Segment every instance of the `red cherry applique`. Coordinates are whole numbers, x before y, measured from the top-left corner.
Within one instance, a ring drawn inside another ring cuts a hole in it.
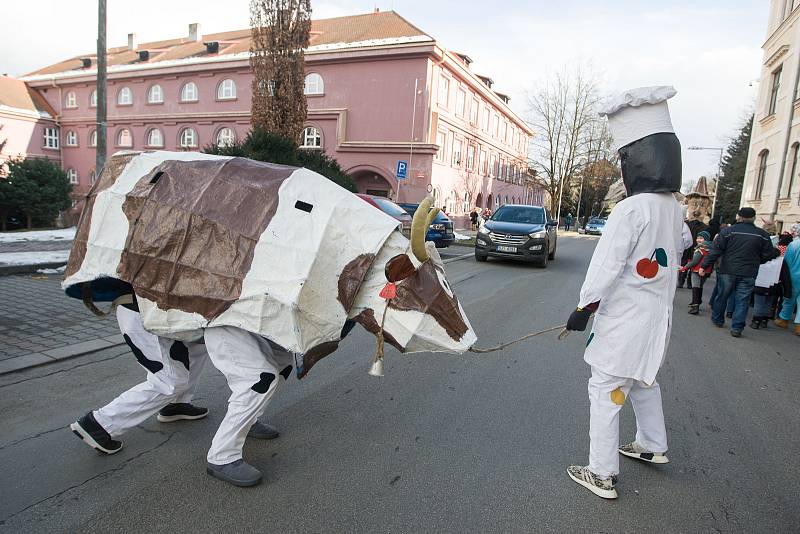
[[[636,265],[636,272],[644,278],[651,279],[657,275],[659,270],[659,266],[666,267],[668,264],[666,252],[663,248],[656,248],[650,258],[644,258],[638,261]]]

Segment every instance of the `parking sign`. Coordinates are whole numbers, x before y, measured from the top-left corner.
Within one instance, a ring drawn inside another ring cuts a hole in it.
[[[398,180],[405,179],[407,178],[407,168],[408,164],[407,161],[398,160],[396,170],[396,176]]]

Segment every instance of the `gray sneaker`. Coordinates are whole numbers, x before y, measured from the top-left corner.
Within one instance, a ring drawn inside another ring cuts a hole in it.
[[[600,497],[607,499],[616,499],[618,496],[615,487],[616,481],[616,477],[602,478],[590,471],[588,466],[578,466],[574,465],[567,468],[568,475],[571,479],[589,490]]]
[[[620,454],[633,458],[652,463],[659,464],[664,464],[669,463],[668,457],[663,453],[654,453],[643,448],[634,441],[634,442],[619,447],[618,450]]]
[[[207,473],[214,477],[239,487],[246,487],[258,485],[262,480],[262,475],[260,471],[249,464],[245,463],[243,459],[240,459],[228,464],[218,465],[207,462]]]
[[[251,427],[247,435],[249,437],[257,439],[269,440],[274,439],[280,436],[280,434],[275,428],[263,423],[256,421]]]

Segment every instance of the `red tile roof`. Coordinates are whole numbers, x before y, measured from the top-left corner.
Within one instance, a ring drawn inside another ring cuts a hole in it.
[[[7,76],[0,76],[0,105],[1,105],[33,112],[47,112],[51,117],[55,117],[56,113],[43,97],[34,89],[29,88],[23,81]]]
[[[108,48],[107,62],[108,66],[139,63],[138,50],[150,50],[148,63],[205,56],[230,54],[249,51],[251,38],[250,28],[204,35],[200,42],[190,41],[186,37],[138,44],[136,51],[128,50],[127,46]],[[353,43],[373,40],[422,36],[428,38],[427,34],[393,11],[389,11],[317,20],[312,21],[310,46]],[[54,74],[83,68],[81,58],[91,58],[92,68],[96,68],[96,52],[74,57],[29,73],[25,76]],[[208,54],[203,42],[218,41],[220,45],[218,54]]]

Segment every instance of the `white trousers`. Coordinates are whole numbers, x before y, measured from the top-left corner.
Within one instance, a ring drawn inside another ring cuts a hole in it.
[[[267,340],[259,336],[238,328],[224,326],[207,328],[204,335],[207,350],[214,366],[225,376],[232,393],[228,402],[228,410],[213,439],[207,457],[208,462],[217,465],[223,465],[242,459],[242,449],[249,429],[263,412],[276,391],[279,383],[287,379],[292,370],[293,358],[290,353],[273,348]]]
[[[169,403],[187,403],[191,401],[198,381],[207,357],[205,346],[201,343],[186,343],[156,336],[145,330],[139,313],[120,306],[116,311],[117,320],[122,334],[137,360],[148,371],[146,380],[123,393],[110,403],[94,412],[95,420],[113,437],[118,437],[130,428],[143,422]]]
[[[588,390],[590,402],[590,444],[589,467],[592,472],[602,477],[607,477],[619,474],[619,413],[625,400],[630,399],[635,413],[637,428],[635,441],[642,447],[651,452],[664,453],[668,450],[660,387],[656,381],[650,387],[637,380],[611,376],[592,366],[592,375],[588,383]]]

